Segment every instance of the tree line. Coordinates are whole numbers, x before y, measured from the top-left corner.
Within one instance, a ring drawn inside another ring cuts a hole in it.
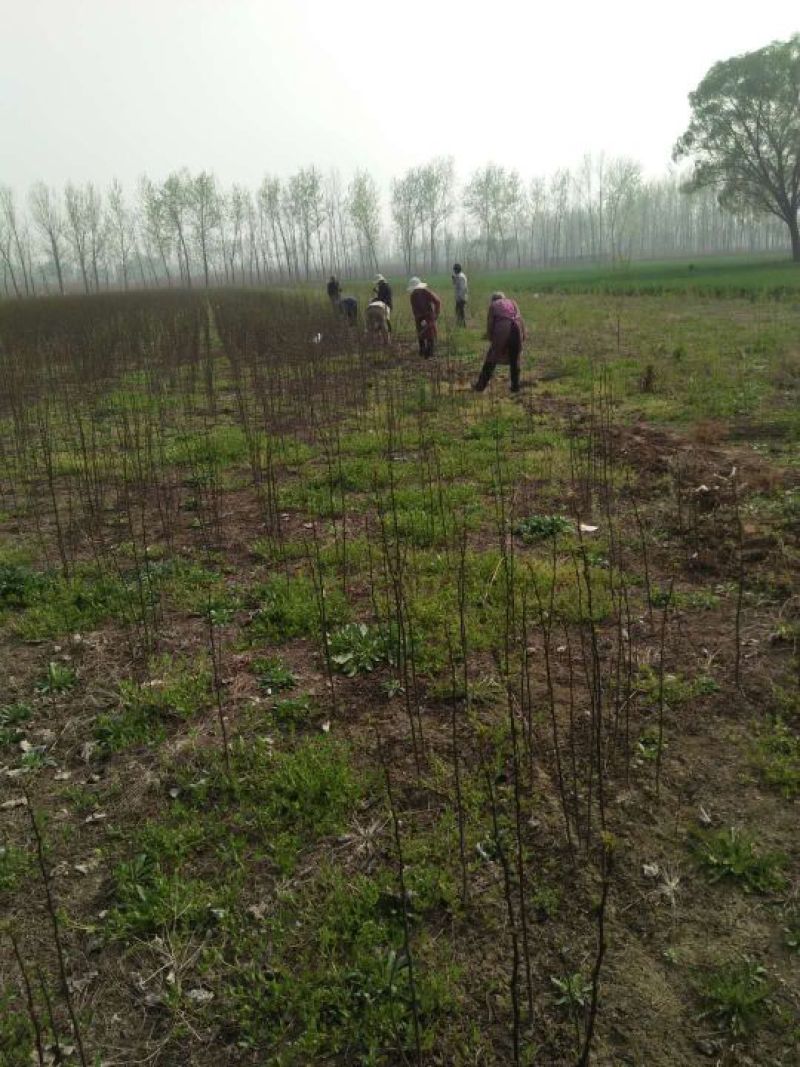
[[[39,181],[21,198],[7,184],[0,187],[0,292],[9,298],[68,291],[160,286],[204,287],[318,279],[324,275],[361,276],[375,271],[432,272],[448,267],[454,257],[480,269],[617,261],[723,252],[785,250],[787,232],[779,220],[742,206],[738,211],[722,210],[713,187],[685,196],[680,173],[648,180],[635,160],[587,155],[577,167],[527,179],[511,168],[487,163],[459,183],[452,158],[439,158],[410,169],[392,181],[386,198],[372,175],[359,169],[346,184],[337,172],[324,173],[315,166],[302,167],[285,179],[267,174],[255,190],[236,183],[226,189],[210,171],[176,170],[160,182],[144,176],[132,193],[114,179],[108,188],[70,182],[60,191]]]

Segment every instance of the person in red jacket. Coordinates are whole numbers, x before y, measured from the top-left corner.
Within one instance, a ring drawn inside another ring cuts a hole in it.
[[[476,391],[484,391],[498,364],[509,365],[511,391],[517,393],[520,387],[520,362],[525,335],[525,326],[518,305],[501,292],[494,292],[488,310],[486,335],[490,343],[479,377],[472,387]]]
[[[434,356],[437,334],[437,327],[436,323],[441,310],[441,300],[425,283],[415,276],[409,280],[407,291],[410,295],[410,303],[416,326],[420,353],[425,359]]]

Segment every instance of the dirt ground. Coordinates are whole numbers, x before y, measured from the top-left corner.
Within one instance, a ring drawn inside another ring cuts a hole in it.
[[[754,754],[767,722],[779,709],[793,731],[800,726],[797,644],[800,621],[797,575],[800,529],[763,504],[800,488],[800,472],[707,423],[679,431],[640,420],[613,425],[605,442],[614,464],[635,472],[614,498],[625,514],[594,516],[598,524],[616,518],[621,539],[648,547],[649,587],[670,594],[649,609],[640,585],[629,622],[639,668],[653,667],[666,646],[666,675],[714,682],[662,708],[664,736],[657,783],[652,753],[643,743],[659,720],[658,700],[642,693],[618,715],[606,754],[605,833],[614,841],[592,1062],[601,1067],[684,1067],[705,1063],[728,1067],[789,1067],[800,1062],[800,958],[784,936],[800,907],[800,860],[797,801],[765,783]],[[219,974],[202,954],[215,932],[179,937],[175,928],[121,944],[104,933],[104,918],[116,907],[114,867],[135,855],[136,830],[165,817],[187,772],[220,746],[220,713],[231,737],[248,741],[263,732],[259,717],[270,702],[254,674],[254,662],[277,649],[270,641],[245,642],[254,609],[244,598],[225,625],[219,708],[211,701],[192,719],[168,715],[161,739],[103,752],[97,741],[96,718],[119,711],[119,679],[147,680],[148,671],[131,671],[131,632],[108,620],[87,631],[25,641],[14,634],[11,612],[0,636],[3,708],[23,702],[33,709],[22,739],[1,749],[2,842],[26,853],[26,871],[3,886],[3,905],[34,985],[39,964],[47,974],[61,1039],[46,1038],[45,1062],[79,1062],[63,992],[44,880],[36,860],[26,794],[32,796],[45,846],[47,881],[57,905],[67,980],[92,1062],[212,1065],[323,1062],[281,1046],[246,1048],[234,1039],[238,1026],[186,992],[211,989],[218,1001],[236,949],[220,947]],[[532,906],[528,936],[534,1011],[522,1024],[523,1063],[574,1064],[589,1013],[586,993],[577,1007],[560,1003],[554,977],[590,972],[596,956],[600,884],[595,837],[588,856],[566,842],[552,737],[575,737],[578,761],[591,758],[586,692],[571,707],[574,666],[561,641],[552,641],[552,679],[558,722],[550,726],[542,634],[529,639],[534,715],[511,703],[519,730],[536,757],[522,833],[527,880],[558,887],[558,906]],[[442,772],[460,741],[465,772],[481,778],[473,734],[460,700],[453,731],[453,701],[425,677],[420,678],[418,718],[425,744],[424,773],[415,770],[405,696],[380,689],[392,674],[388,669],[330,680],[319,641],[304,635],[279,642],[277,651],[316,710],[308,733],[347,740],[358,775],[376,775],[376,735],[390,766],[404,836],[410,850],[453,811],[452,787]],[[508,985],[510,923],[504,907],[502,863],[471,857],[470,907],[444,899],[415,920],[419,971],[451,963],[460,974],[444,1017],[425,1021],[432,1034],[421,1063],[513,1063]],[[278,893],[301,895],[324,863],[334,863],[352,883],[382,866],[396,867],[390,815],[378,790],[355,814],[348,833],[309,844],[290,875],[278,875],[257,846],[240,858],[247,872],[237,907],[256,926]],[[221,537],[213,547],[224,587],[241,593],[274,572],[252,549],[265,530],[259,499],[244,485],[220,492]],[[712,881],[692,850],[693,834],[735,829],[749,832],[760,854],[781,854],[780,883],[752,892],[734,877]],[[702,980],[721,965],[756,960],[769,993],[757,1025],[735,1028],[724,1015],[705,1014]],[[534,382],[518,400],[489,399],[495,416],[520,404],[536,424],[581,437],[592,427],[586,407],[548,393],[547,382]],[[196,660],[208,654],[207,622],[200,613],[164,604],[157,645],[165,661]],[[0,530],[7,542],[49,534],[45,515],[16,514],[6,499]],[[7,1009],[26,1017],[20,973],[6,938],[0,968]],[[413,1063],[409,1047],[365,1054],[357,1051],[328,1053],[324,1063]],[[318,517],[296,508],[281,513],[284,545],[306,542]],[[36,689],[52,661],[75,670],[80,684],[62,693]],[[191,512],[183,512],[172,554],[196,559],[198,536]],[[219,853],[185,861],[186,876],[210,879],[231,859]],[[747,592],[740,618],[741,682],[735,681],[737,579],[747,567]],[[615,623],[598,626],[599,656],[605,666],[615,655]],[[469,663],[473,679],[497,674],[497,657],[483,649]],[[369,615],[368,586],[363,565],[352,576],[351,597]],[[469,548],[486,551],[496,543],[488,520],[469,533]],[[488,728],[505,717],[503,693],[475,715]],[[353,513],[346,533],[354,542],[369,532],[365,513]],[[533,474],[520,499],[540,502],[547,496]],[[0,1063],[16,1064],[11,1021]],[[32,771],[20,762],[32,746],[47,758]],[[367,844],[353,845],[356,827],[379,826]],[[502,791],[514,777],[505,764],[495,783]],[[536,551],[516,541],[520,564]],[[644,517],[637,533],[633,507]]]

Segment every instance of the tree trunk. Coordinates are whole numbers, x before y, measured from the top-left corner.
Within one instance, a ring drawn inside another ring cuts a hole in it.
[[[83,280],[85,293],[88,295],[90,292],[90,286],[89,279],[86,268],[85,252],[81,252],[79,255],[79,260],[80,268]]]
[[[53,233],[50,233],[51,248],[55,265],[59,287],[59,290],[62,295],[64,294],[64,287],[61,262],[60,254],[57,242]]]
[[[800,263],[800,228],[798,225],[798,216],[795,211],[794,215],[787,220],[791,239],[792,251],[793,262]]]
[[[7,250],[3,250],[3,254],[5,262],[4,269],[4,283],[8,290],[6,279],[6,270],[10,276],[15,295],[19,298],[21,294],[11,262],[9,253]]]

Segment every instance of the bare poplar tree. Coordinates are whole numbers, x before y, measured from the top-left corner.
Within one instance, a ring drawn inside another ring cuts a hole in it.
[[[95,291],[100,291],[100,264],[105,252],[107,234],[106,219],[104,215],[101,195],[95,186],[91,183],[87,183],[84,196],[85,226],[87,238],[88,256],[91,267]]]
[[[293,273],[293,257],[289,234],[284,224],[284,196],[280,181],[277,177],[265,176],[259,188],[258,195],[259,211],[263,216],[271,233],[276,266],[280,272],[281,256],[285,265],[287,276],[291,277]]]
[[[243,187],[235,184],[232,188],[227,203],[228,218],[230,223],[230,240],[229,247],[231,278],[235,285],[236,279],[236,272],[235,265],[238,257],[240,277],[242,282],[244,281],[244,237],[247,209],[247,193]]]
[[[605,188],[605,213],[609,244],[609,251],[612,258],[623,258],[623,241],[633,221],[633,211],[637,194],[641,185],[641,168],[638,163],[630,159],[622,157],[611,161],[607,169],[607,178]]]
[[[124,193],[120,182],[115,177],[110,186],[107,201],[107,230],[110,247],[117,263],[117,271],[125,290],[129,289],[130,263],[135,241],[133,218],[125,203]]]
[[[548,190],[550,205],[551,227],[550,261],[558,261],[562,253],[562,227],[566,216],[571,182],[570,171],[561,168],[551,177]]]
[[[6,249],[3,254],[13,281],[15,290],[19,293],[16,278],[22,277],[25,295],[34,295],[34,285],[30,263],[29,244],[26,225],[17,216],[15,199],[12,189],[7,186],[0,186],[0,216],[6,239],[0,238]],[[13,271],[12,258],[16,259],[18,274]]]
[[[204,285],[208,289],[210,282],[210,264],[212,233],[219,224],[219,200],[215,176],[211,172],[201,171],[191,182],[189,201],[190,207],[191,225],[203,268]]]
[[[513,209],[513,197],[519,193],[519,177],[515,174],[510,174],[504,167],[493,164],[489,164],[473,173],[464,190],[464,204],[468,214],[478,223],[481,240],[484,246],[487,261],[494,255],[495,263],[499,266],[506,253],[507,232],[512,228],[511,213]]]
[[[12,245],[12,236],[6,220],[0,212],[0,260],[3,265],[4,287],[9,294],[8,282],[10,278],[14,295],[18,297],[22,295],[14,268],[14,255]]]
[[[190,219],[192,180],[186,169],[170,174],[162,186],[160,193],[166,217],[169,222],[175,239],[181,275],[187,286],[191,289],[192,281],[188,242]]]
[[[313,247],[315,240],[318,245],[319,269],[324,270],[319,242],[320,232],[325,215],[323,186],[320,172],[314,166],[307,168],[302,168],[290,178],[289,182],[287,203],[291,212],[291,217],[296,231],[303,262],[305,278],[309,280],[313,262]]]
[[[378,269],[378,247],[381,229],[380,201],[377,186],[373,178],[368,172],[359,170],[355,174],[348,188],[347,209],[358,239],[362,269]]]
[[[583,158],[577,181],[578,193],[584,210],[589,232],[589,254],[594,259],[600,259],[605,253],[605,227],[606,169],[604,153],[600,153],[596,158],[587,153]]]
[[[245,200],[244,206],[245,214],[245,232],[244,243],[246,248],[247,266],[247,277],[251,282],[255,279],[256,283],[260,284],[262,279],[261,274],[259,231],[259,222],[252,194],[249,189],[244,190]]]
[[[167,283],[171,286],[172,278],[169,263],[171,248],[171,239],[170,228],[163,199],[157,186],[145,176],[140,179],[139,187],[141,228],[142,235],[152,264],[154,251],[162,266]]]
[[[64,281],[62,261],[65,222],[55,192],[42,182],[36,182],[29,192],[29,203],[33,222],[43,238],[47,241],[55,269],[60,293],[64,294]]]
[[[421,206],[422,220],[427,228],[429,245],[429,264],[431,272],[437,270],[437,237],[441,228],[445,227],[453,209],[454,164],[452,158],[436,158],[418,171],[419,195]]]
[[[351,266],[351,251],[352,239],[349,224],[349,214],[347,197],[342,188],[341,176],[336,169],[330,171],[325,181],[324,212],[328,252],[328,260],[331,271],[338,273],[350,271]]]
[[[507,174],[505,182],[501,190],[502,202],[502,216],[510,229],[513,240],[517,268],[522,267],[522,248],[521,237],[527,227],[528,205],[527,196],[518,172],[514,170]]]
[[[424,214],[421,173],[420,168],[411,168],[399,179],[394,180],[392,184],[391,213],[403,256],[406,272],[411,273],[416,245],[418,231],[422,225]]]
[[[67,238],[72,248],[81,273],[85,292],[90,293],[88,248],[89,244],[86,194],[84,190],[68,182],[65,191],[65,207],[67,224],[66,233]]]

